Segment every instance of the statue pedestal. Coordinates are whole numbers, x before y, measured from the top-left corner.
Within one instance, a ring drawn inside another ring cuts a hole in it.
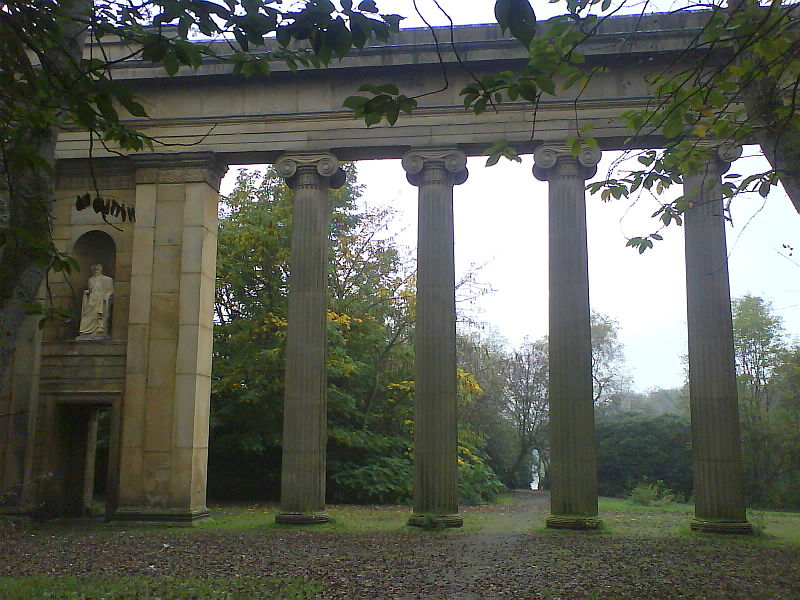
[[[81,334],[75,338],[75,341],[85,341],[106,342],[110,341],[110,335],[106,334],[97,335],[91,334]]]

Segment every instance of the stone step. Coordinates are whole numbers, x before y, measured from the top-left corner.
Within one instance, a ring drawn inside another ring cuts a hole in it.
[[[126,357],[117,355],[84,356],[74,355],[52,355],[48,356],[43,356],[41,360],[41,373],[62,370],[81,370],[87,368],[120,367],[124,367],[126,362]]]
[[[41,370],[40,381],[43,382],[53,380],[78,380],[111,379],[125,379],[125,365],[111,365],[103,364],[99,365],[81,364],[82,365],[64,368],[56,366],[47,368],[43,366]]]
[[[125,356],[127,343],[124,341],[85,341],[67,340],[65,341],[51,341],[42,343],[42,356]]]

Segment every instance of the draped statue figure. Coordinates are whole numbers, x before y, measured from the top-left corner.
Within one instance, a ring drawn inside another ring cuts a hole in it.
[[[113,278],[102,274],[102,264],[93,264],[91,268],[91,276],[88,281],[88,288],[84,291],[82,299],[81,316],[78,339],[81,340],[103,338],[109,336],[110,312],[113,295]]]

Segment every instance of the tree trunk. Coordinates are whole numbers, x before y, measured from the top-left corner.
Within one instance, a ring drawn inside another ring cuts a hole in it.
[[[24,123],[10,123],[11,127],[18,126],[20,131],[13,141],[14,147],[8,148],[5,157],[0,153],[0,193],[6,196],[8,204],[8,236],[0,250],[0,398],[7,394],[13,362],[14,348],[19,329],[25,317],[25,305],[35,301],[48,270],[52,244],[50,215],[54,192],[55,149],[59,131],[57,126],[44,123],[37,127]],[[82,53],[85,37],[86,27],[76,19],[85,16],[91,5],[83,0],[76,0],[62,5],[64,19],[61,28],[61,41],[45,52],[43,59],[48,63],[50,70],[67,73],[77,65]],[[9,156],[21,152],[49,165],[51,170],[35,166],[7,167]],[[24,51],[25,45],[19,44],[20,51]]]

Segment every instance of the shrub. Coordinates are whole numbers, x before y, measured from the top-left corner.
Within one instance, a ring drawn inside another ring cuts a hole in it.
[[[680,495],[667,488],[662,481],[651,482],[643,481],[635,486],[629,493],[627,497],[631,503],[646,506],[663,506],[684,500]]]
[[[488,503],[494,501],[497,497],[506,487],[498,478],[494,472],[484,460],[465,446],[460,446],[458,455],[459,499],[461,504],[472,505]]]
[[[619,417],[599,419],[596,431],[598,471],[598,491],[601,496],[623,497],[640,482],[663,481],[665,486],[683,496],[691,495],[693,485],[690,434],[690,425],[688,419],[669,415],[650,417],[642,415],[624,415]]]
[[[380,457],[370,463],[361,465],[349,462],[331,461],[329,465],[330,479],[332,483],[328,488],[330,501],[334,502],[372,504],[396,504],[408,502],[412,495],[412,468],[410,460],[405,458]]]

